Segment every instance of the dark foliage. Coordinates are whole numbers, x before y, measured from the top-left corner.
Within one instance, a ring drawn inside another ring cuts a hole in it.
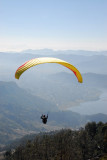
[[[36,137],[33,141],[29,140],[27,142],[25,145],[21,145],[18,147],[13,151],[7,151],[5,155],[5,159],[8,160],[88,160],[88,159],[92,160],[99,159],[107,153],[107,123],[103,124],[105,123],[99,122],[100,123],[91,122],[86,125],[85,128],[81,128],[81,129],[77,131],[68,129],[69,130],[61,130],[60,132],[52,133],[54,134],[45,133],[41,135],[40,134],[36,136]]]

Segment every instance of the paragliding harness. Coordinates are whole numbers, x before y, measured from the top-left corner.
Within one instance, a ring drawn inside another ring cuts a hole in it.
[[[46,116],[42,114],[41,118],[43,123],[46,124],[47,123],[48,115],[47,113],[47,116]]]

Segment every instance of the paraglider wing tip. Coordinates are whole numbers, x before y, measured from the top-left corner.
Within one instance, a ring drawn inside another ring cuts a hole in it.
[[[83,83],[83,81],[82,76],[80,80],[78,80],[79,83]]]
[[[83,83],[83,81],[78,81],[81,83]]]
[[[19,77],[15,72],[15,78],[18,79],[19,79]]]

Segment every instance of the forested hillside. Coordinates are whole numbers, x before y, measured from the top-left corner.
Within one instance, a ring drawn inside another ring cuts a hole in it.
[[[81,128],[79,131],[67,129],[69,130],[60,130],[59,132],[45,133],[42,136],[41,134],[37,135],[33,141],[29,140],[24,145],[22,144],[14,150],[10,150],[5,153],[5,160],[53,160],[97,160],[106,160],[107,158],[107,154],[106,156],[107,150],[107,123],[103,124],[105,123],[100,122],[96,124],[97,123],[94,122],[86,124],[85,128]]]

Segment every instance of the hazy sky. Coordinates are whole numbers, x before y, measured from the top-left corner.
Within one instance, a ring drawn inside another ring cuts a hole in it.
[[[57,50],[70,49],[98,50],[107,50],[107,0],[0,0],[0,51],[18,50],[29,49],[35,49],[48,48]]]

